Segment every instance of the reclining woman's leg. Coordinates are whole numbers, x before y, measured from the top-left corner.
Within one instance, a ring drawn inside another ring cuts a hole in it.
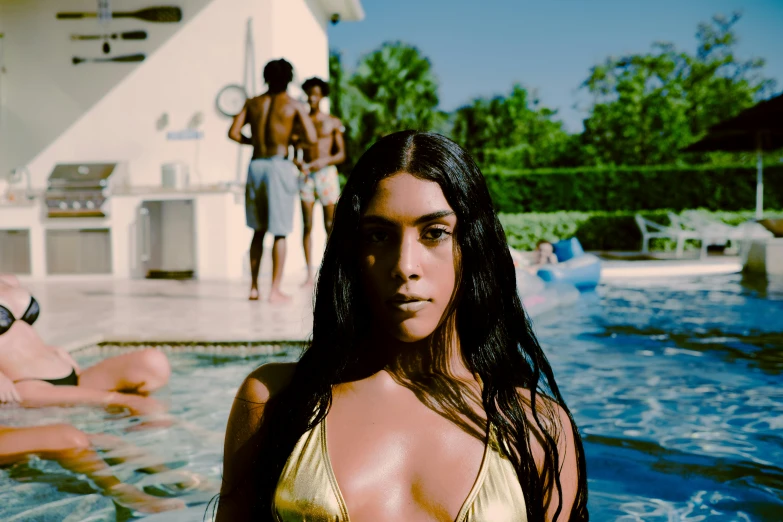
[[[14,427],[0,426],[0,465],[6,465],[26,460],[32,455],[37,455],[42,459],[56,461],[63,467],[77,473],[87,475],[95,485],[121,505],[140,512],[152,513],[184,508],[183,500],[173,498],[165,499],[148,495],[131,485],[123,483],[109,472],[110,468],[92,447],[88,435],[68,424],[52,424],[43,426],[18,428]]]
[[[144,349],[108,358],[90,367],[83,370],[79,377],[79,385],[100,390],[128,392],[145,395],[151,393],[164,386],[168,381],[171,371],[169,361],[164,353],[155,349]]]

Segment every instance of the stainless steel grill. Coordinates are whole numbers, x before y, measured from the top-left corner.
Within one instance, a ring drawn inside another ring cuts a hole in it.
[[[106,204],[111,193],[111,189],[117,182],[120,177],[115,173],[118,169],[118,163],[85,163],[81,164],[57,164],[50,175],[45,198],[49,217],[106,217]]]

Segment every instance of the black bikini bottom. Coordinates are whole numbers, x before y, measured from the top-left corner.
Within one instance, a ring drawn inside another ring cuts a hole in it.
[[[78,376],[74,368],[71,373],[71,374],[66,377],[58,379],[41,379],[52,384],[56,386],[60,385],[77,386],[78,384]]]
[[[37,380],[49,383],[56,386],[78,386],[78,376],[74,368],[71,373],[71,374],[65,377],[57,379],[23,379],[20,381],[15,381],[17,382],[33,380]]]

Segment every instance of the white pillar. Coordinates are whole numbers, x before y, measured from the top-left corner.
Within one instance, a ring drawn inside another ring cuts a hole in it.
[[[759,139],[759,145],[757,149],[757,176],[756,199],[756,219],[759,220],[763,218],[763,162],[762,151]]]

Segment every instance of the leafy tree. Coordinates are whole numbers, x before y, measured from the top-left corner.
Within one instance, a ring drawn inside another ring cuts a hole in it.
[[[340,52],[336,50],[330,50],[329,59],[330,109],[331,114],[342,120],[345,116],[343,111],[342,104],[343,92],[345,88],[344,71],[342,64],[342,57]]]
[[[605,63],[594,67],[583,85],[594,97],[590,116],[586,119],[582,142],[587,163],[601,165],[644,165],[683,162],[684,156],[679,149],[704,133],[711,126],[738,113],[771,92],[775,84],[760,75],[765,61],[759,58],[743,61],[737,59],[733,53],[737,40],[734,27],[741,15],[735,14],[729,19],[716,15],[710,23],[700,24],[697,34],[698,46],[695,55],[677,51],[671,43],[654,43],[652,52],[608,59]],[[704,160],[710,158],[737,161],[735,155],[728,158],[725,154],[694,157],[690,159]]]
[[[582,86],[592,95],[592,105],[582,134],[570,136],[556,118],[556,111],[543,107],[535,93],[515,84],[507,95],[477,99],[450,114],[438,110],[438,85],[429,60],[414,47],[400,42],[388,42],[363,57],[352,75],[344,70],[339,53],[330,54],[330,74],[332,90],[332,112],[343,120],[346,127],[348,160],[343,170],[350,173],[353,162],[378,138],[400,129],[434,130],[449,135],[473,154],[479,163],[506,168],[532,168],[589,165],[647,165],[681,163],[733,164],[751,158],[735,153],[682,154],[681,148],[704,134],[709,127],[735,114],[772,93],[775,84],[761,75],[765,61],[759,58],[740,60],[734,54],[737,38],[734,27],[741,17],[736,14],[728,18],[716,16],[709,22],[700,24],[696,36],[698,44],[695,53],[681,52],[668,42],[654,43],[650,52],[609,59],[593,68]]]
[[[399,42],[386,42],[374,51],[362,57],[356,69],[347,81],[337,82],[336,78],[346,78],[338,54],[333,52],[330,61],[332,69],[332,87],[339,91],[335,114],[339,113],[346,127],[346,138],[348,158],[346,171],[350,171],[352,165],[369,146],[379,138],[398,130],[411,129],[428,130],[445,127],[449,119],[436,109],[438,102],[438,83],[433,73],[430,61],[415,47]]]
[[[562,165],[567,159],[572,140],[562,127],[562,123],[553,119],[557,112],[542,106],[535,93],[531,94],[519,84],[515,84],[508,96],[497,96],[491,99],[476,98],[471,104],[457,110],[454,115],[451,136],[475,156],[478,162],[512,168],[532,168]]]

